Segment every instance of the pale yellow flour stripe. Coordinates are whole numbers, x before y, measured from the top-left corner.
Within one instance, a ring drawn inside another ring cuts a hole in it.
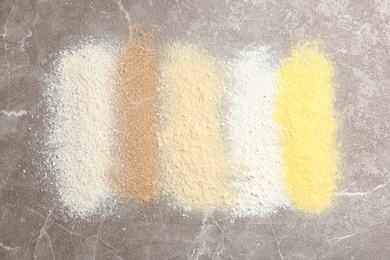
[[[215,59],[193,44],[175,44],[167,50],[166,59],[162,66],[161,104],[161,116],[162,124],[159,136],[159,144],[163,173],[165,179],[164,186],[165,192],[175,200],[178,205],[188,210],[212,210],[225,208],[233,204],[236,198],[230,178],[232,174],[232,169],[223,140],[220,112],[223,98],[223,88],[226,83],[225,75],[219,68]]]
[[[337,126],[334,116],[334,87],[332,86],[334,74],[334,69],[331,62],[321,50],[317,42],[305,42],[293,48],[291,56],[282,62],[276,81],[279,89],[276,106],[275,119],[280,128],[279,132],[282,144],[282,156],[285,167],[283,178],[285,183],[287,196],[296,210],[307,212],[321,212],[331,206],[338,177],[338,154],[334,137]]]

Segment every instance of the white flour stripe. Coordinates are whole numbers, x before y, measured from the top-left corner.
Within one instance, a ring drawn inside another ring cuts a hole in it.
[[[277,88],[274,82],[277,69],[269,48],[264,46],[248,47],[238,53],[237,57],[229,62],[228,67],[233,79],[232,85],[228,91],[227,104],[228,108],[227,117],[227,124],[233,156],[243,163],[244,171],[238,175],[237,185],[241,193],[235,211],[236,215],[265,215],[275,211],[278,207],[288,206],[288,202],[285,196],[281,177],[282,163],[280,156],[280,145],[277,138],[277,127],[274,121],[275,100]]]
[[[106,47],[92,44],[87,44],[74,50],[63,52],[58,64],[57,70],[51,79],[47,93],[51,122],[49,131],[48,142],[50,151],[49,168],[55,173],[59,195],[68,211],[68,215],[84,218],[94,214],[101,210],[112,196],[105,174],[111,163],[110,150],[111,113],[110,98],[110,75],[114,65],[114,53]]]

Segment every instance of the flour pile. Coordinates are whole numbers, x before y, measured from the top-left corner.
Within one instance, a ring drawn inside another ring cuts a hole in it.
[[[231,60],[228,64],[229,73],[232,77],[232,86],[228,89],[227,99],[228,109],[226,119],[233,156],[237,160],[243,164],[244,170],[238,175],[236,185],[241,192],[234,211],[238,215],[265,215],[273,212],[278,208],[289,205],[285,196],[281,176],[282,170],[282,161],[279,153],[280,147],[277,137],[277,126],[274,120],[275,103],[277,88],[274,82],[277,68],[273,55],[269,47],[263,46],[253,47],[246,48],[238,53],[235,59]]]
[[[279,131],[282,142],[282,153],[285,164],[285,173],[282,178],[286,186],[286,194],[295,210],[311,213],[320,213],[326,210],[332,205],[337,184],[340,177],[338,171],[338,154],[335,136],[338,126],[334,116],[335,84],[335,70],[332,62],[318,41],[306,41],[298,44],[292,48],[290,57],[283,60],[276,77],[276,83],[279,89],[276,101],[275,120],[283,131]]]
[[[48,166],[56,178],[57,188],[60,198],[68,212],[68,215],[86,218],[101,211],[113,197],[106,179],[106,172],[111,163],[110,152],[111,111],[109,90],[111,85],[110,78],[115,63],[114,50],[108,45],[88,43],[81,46],[62,52],[56,64],[57,68],[48,79],[49,85],[45,95],[48,101],[49,121],[47,136],[47,147],[49,151]]]
[[[228,148],[224,142],[222,134],[222,122],[220,114],[226,80],[226,76],[220,68],[216,59],[201,48],[193,44],[183,43],[177,43],[167,50],[167,58],[162,67],[161,104],[161,118],[163,122],[158,138],[164,179],[164,190],[168,195],[173,197],[180,206],[186,210],[200,210],[211,211],[228,207],[235,203],[236,193],[230,179],[235,171],[234,166],[228,155]]]
[[[113,137],[112,156],[117,162],[109,173],[110,186],[117,194],[126,199],[132,199],[139,203],[150,203],[156,201],[160,194],[160,171],[158,161],[158,150],[156,132],[158,121],[157,110],[158,60],[153,48],[154,44],[154,36],[137,28],[133,28],[134,34],[131,41],[127,42],[119,56],[116,67],[115,83],[112,89],[112,103],[115,110],[114,115],[115,119]]]

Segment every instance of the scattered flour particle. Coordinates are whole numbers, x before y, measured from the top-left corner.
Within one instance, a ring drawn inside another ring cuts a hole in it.
[[[13,116],[20,117],[28,114],[27,113],[27,112],[23,110],[17,111],[11,111],[1,110],[0,113],[0,115],[3,114],[10,117]]]

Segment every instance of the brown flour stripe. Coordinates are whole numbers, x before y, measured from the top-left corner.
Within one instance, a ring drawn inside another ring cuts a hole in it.
[[[158,77],[157,68],[157,59],[155,54],[152,50],[153,40],[153,35],[133,27],[134,39],[129,42],[119,58],[113,100],[116,121],[114,135],[114,146],[112,150],[113,157],[118,160],[110,175],[110,180],[112,188],[120,195],[125,198],[131,198],[140,203],[153,201],[159,196],[159,176],[158,155],[156,134],[157,120],[158,120],[156,110]]]

